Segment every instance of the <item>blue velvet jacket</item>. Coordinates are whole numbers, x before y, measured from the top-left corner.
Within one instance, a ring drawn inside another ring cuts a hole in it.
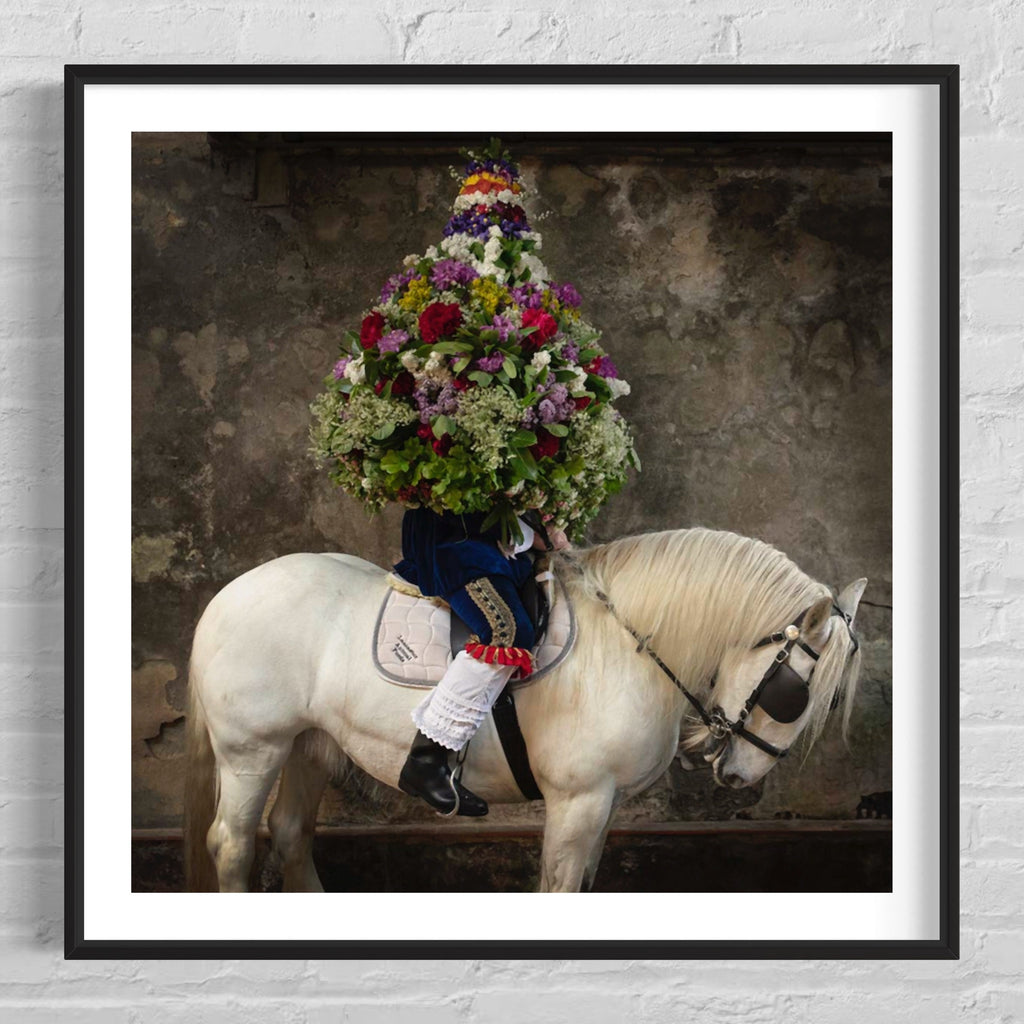
[[[488,576],[503,576],[513,579],[518,589],[531,571],[532,561],[527,553],[508,558],[498,548],[500,532],[496,526],[485,533],[480,529],[486,514],[475,513],[458,516],[447,512],[441,515],[424,508],[409,509],[405,514],[402,527],[402,559],[393,570],[403,578],[417,585],[425,595],[446,598],[473,580]]]

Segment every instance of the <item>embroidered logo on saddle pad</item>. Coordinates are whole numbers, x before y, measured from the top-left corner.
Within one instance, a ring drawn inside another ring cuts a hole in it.
[[[383,679],[399,685],[429,689],[439,682],[452,659],[451,640],[451,613],[448,605],[438,598],[428,598],[417,594],[414,587],[394,575],[388,576],[391,587],[382,604],[377,620],[372,643],[375,667]],[[546,633],[533,653],[534,672],[525,680],[512,680],[513,687],[528,685],[559,665],[571,650],[576,638],[576,625],[572,606],[561,582],[556,577],[553,581],[554,600],[550,610]]]

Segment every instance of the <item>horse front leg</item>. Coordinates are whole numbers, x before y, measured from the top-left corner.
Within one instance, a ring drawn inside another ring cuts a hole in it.
[[[546,813],[542,853],[540,892],[580,892],[589,869],[596,872],[596,865],[599,858],[613,804],[614,792],[605,790],[578,794],[545,795]]]

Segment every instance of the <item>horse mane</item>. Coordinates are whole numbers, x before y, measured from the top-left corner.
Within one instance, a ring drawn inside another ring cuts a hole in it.
[[[727,657],[741,655],[763,637],[782,628],[821,597],[833,595],[829,588],[806,575],[785,554],[765,542],[728,532],[698,528],[630,535],[608,543],[571,551],[563,560],[577,571],[560,573],[576,596],[597,599],[600,592],[606,594],[621,618],[643,636],[650,636],[650,646],[702,703],[708,694],[712,678]],[[843,735],[847,731],[860,662],[859,653],[850,658],[853,645],[848,631],[837,618],[811,680],[812,708],[807,730],[809,748],[822,730],[835,697],[843,693]]]

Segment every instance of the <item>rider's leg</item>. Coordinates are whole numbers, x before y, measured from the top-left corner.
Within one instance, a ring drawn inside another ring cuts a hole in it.
[[[442,813],[475,816],[487,814],[487,804],[451,777],[447,752],[459,750],[472,738],[517,667],[526,675],[531,670],[530,653],[533,643],[533,627],[518,597],[513,581],[504,577],[487,577],[473,581],[448,599],[454,609],[475,632],[475,639],[452,662],[441,681],[412,712],[418,731],[400,778],[400,787],[407,793],[420,796]]]

